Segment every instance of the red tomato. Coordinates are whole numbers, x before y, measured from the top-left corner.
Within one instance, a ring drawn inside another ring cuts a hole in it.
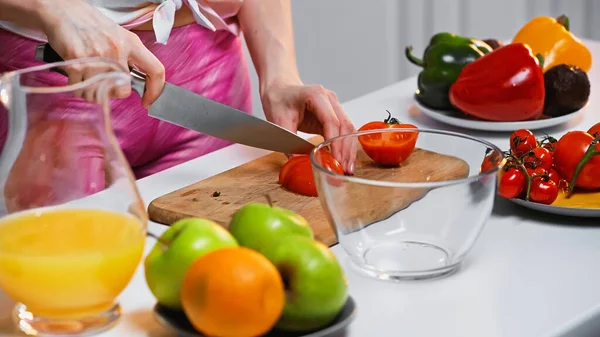
[[[501,176],[498,190],[498,194],[505,198],[515,198],[519,196],[523,190],[525,186],[526,182],[526,178],[524,174],[521,169],[512,167],[507,170],[502,172]]]
[[[311,165],[310,158],[308,155],[302,155],[300,156],[296,156],[286,162],[281,169],[279,175],[279,183],[292,192],[308,196],[317,196],[317,192]],[[344,173],[342,166],[331,154],[324,149],[322,149],[321,156],[319,156],[320,164],[326,169],[341,175],[345,174]]]
[[[510,149],[514,156],[519,157],[531,150],[535,149],[537,146],[537,141],[535,136],[530,130],[524,129],[520,129],[513,132],[510,137]]]
[[[557,141],[556,139],[550,136],[548,136],[541,140],[539,146],[540,146],[549,150],[549,151],[552,155],[554,152]]]
[[[600,122],[591,127],[587,132],[595,138],[596,137],[600,135]]]
[[[408,158],[415,148],[418,136],[418,132],[410,132],[389,132],[375,133],[364,135],[358,137],[364,151],[372,160],[382,165],[391,166],[397,166]],[[370,122],[362,126],[358,131],[394,128],[405,128],[416,129],[416,125],[400,123],[396,119],[392,117],[388,110],[389,117],[383,121],[376,121]]]
[[[533,178],[534,176],[538,176],[547,174],[548,172],[545,168],[541,167],[536,167],[535,169],[528,167],[527,166],[526,170],[529,176]]]
[[[551,169],[553,164],[553,160],[551,152],[547,149],[543,147],[537,147],[533,149],[533,154],[526,155],[523,160],[525,165],[529,167],[541,167],[547,170]]]
[[[480,172],[484,172],[488,171],[492,169],[498,165],[502,159],[501,155],[497,152],[490,149],[488,149],[488,152],[484,158],[480,168]]]
[[[548,171],[548,173],[550,180],[554,181],[558,186],[562,178],[556,169],[552,168]]]
[[[553,203],[557,199],[558,195],[558,184],[551,180],[547,179],[536,179],[531,183],[530,194],[530,200],[537,203],[545,204],[549,205]]]
[[[579,131],[570,131],[561,137],[557,144],[554,155],[554,165],[560,176],[570,182],[573,178],[577,166],[582,160],[594,137],[587,132]],[[575,183],[571,188],[577,187],[587,190],[600,189],[600,156],[597,155],[590,158],[588,162],[583,167],[579,174]],[[595,151],[600,151],[600,143],[595,146]]]

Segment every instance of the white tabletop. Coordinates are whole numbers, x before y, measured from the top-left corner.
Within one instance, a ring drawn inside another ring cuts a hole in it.
[[[348,337],[384,336],[436,336],[485,337],[508,336],[513,337],[554,336],[568,326],[576,325],[583,318],[600,313],[600,230],[598,220],[566,218],[529,211],[502,200],[497,200],[492,215],[463,267],[458,273],[443,279],[397,283],[387,283],[366,278],[355,273],[348,266],[345,253],[338,245],[331,248],[346,268],[350,292],[357,302],[359,313],[347,332]],[[413,77],[343,104],[345,109],[357,127],[374,119],[382,119],[387,108],[400,120],[413,123],[420,127],[451,130],[466,133],[489,140],[506,150],[508,133],[492,134],[454,128],[433,121],[422,115],[412,105],[417,79]],[[155,198],[264,155],[268,152],[239,145],[234,145],[143,179],[137,182],[146,205]],[[141,264],[135,276],[119,299],[125,313],[118,325],[99,337],[173,336],[154,321],[151,310],[155,302],[145,283]],[[565,125],[545,130],[549,134],[557,137],[572,129],[586,129],[599,121],[600,95],[596,94],[596,87],[600,87],[600,43],[588,42],[597,63],[589,74],[592,85],[592,95],[582,117]],[[9,317],[12,304],[0,292],[0,336],[20,336],[13,332]],[[149,231],[160,235],[167,227],[150,222]],[[150,238],[147,243],[146,253],[154,242]]]

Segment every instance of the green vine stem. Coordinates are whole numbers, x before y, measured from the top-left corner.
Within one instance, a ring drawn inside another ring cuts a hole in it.
[[[567,190],[567,197],[571,196],[574,190],[576,183],[577,179],[583,168],[588,162],[591,158],[595,156],[600,154],[600,151],[595,150],[596,146],[600,140],[600,136],[596,136],[592,141],[588,147],[584,155],[577,165],[574,173]]]
[[[518,158],[512,155],[507,156],[507,160],[511,163],[504,165],[504,170],[506,171],[511,168],[517,168],[522,171],[526,179],[526,191],[525,200],[528,201],[530,200],[531,185],[534,179],[539,177],[545,181],[549,180],[550,178],[548,173],[540,174],[535,174],[531,177],[527,171],[526,164],[523,160],[526,157],[532,155],[535,157],[535,161],[532,164],[532,169],[537,168],[539,164],[535,162],[541,159],[536,156],[534,151],[530,150],[530,151],[522,155]]]

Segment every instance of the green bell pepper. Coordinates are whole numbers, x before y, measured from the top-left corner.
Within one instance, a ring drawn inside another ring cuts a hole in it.
[[[474,61],[484,55],[492,51],[492,48],[483,41],[455,35],[450,33],[438,33],[431,38],[429,44],[425,50],[423,59],[419,59],[412,54],[412,46],[407,46],[405,50],[405,55],[410,62],[418,66],[423,68],[418,77],[418,89],[416,96],[420,103],[433,109],[446,110],[452,110],[454,109],[449,100],[448,94],[451,86],[456,80],[464,66]]]

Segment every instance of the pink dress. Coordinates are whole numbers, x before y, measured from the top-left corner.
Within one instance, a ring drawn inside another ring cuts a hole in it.
[[[135,31],[147,48],[156,55],[165,67],[167,81],[208,97],[251,114],[251,88],[247,63],[245,58],[239,33],[233,27],[237,27],[236,16],[222,17],[214,9],[210,9],[212,14],[207,16],[215,29],[206,28],[204,24],[193,24],[169,29],[167,43],[157,43],[157,31]],[[112,124],[119,143],[136,177],[141,178],[227,146],[229,142],[186,129],[149,117],[146,110],[141,105],[139,96],[133,92],[127,99],[112,100]],[[0,73],[39,65],[40,62],[34,59],[35,47],[42,39],[32,35],[12,33],[5,25],[5,29],[0,28],[0,45],[2,49],[0,56]],[[5,141],[7,124],[5,108],[0,104],[0,149]],[[44,80],[51,84],[59,83],[59,74],[47,73]],[[135,23],[129,22],[129,29],[153,17],[143,16]],[[230,7],[220,9],[224,13],[233,13]],[[208,1],[197,1],[199,5]],[[151,13],[158,13],[155,7]],[[67,101],[66,105],[76,103]]]

